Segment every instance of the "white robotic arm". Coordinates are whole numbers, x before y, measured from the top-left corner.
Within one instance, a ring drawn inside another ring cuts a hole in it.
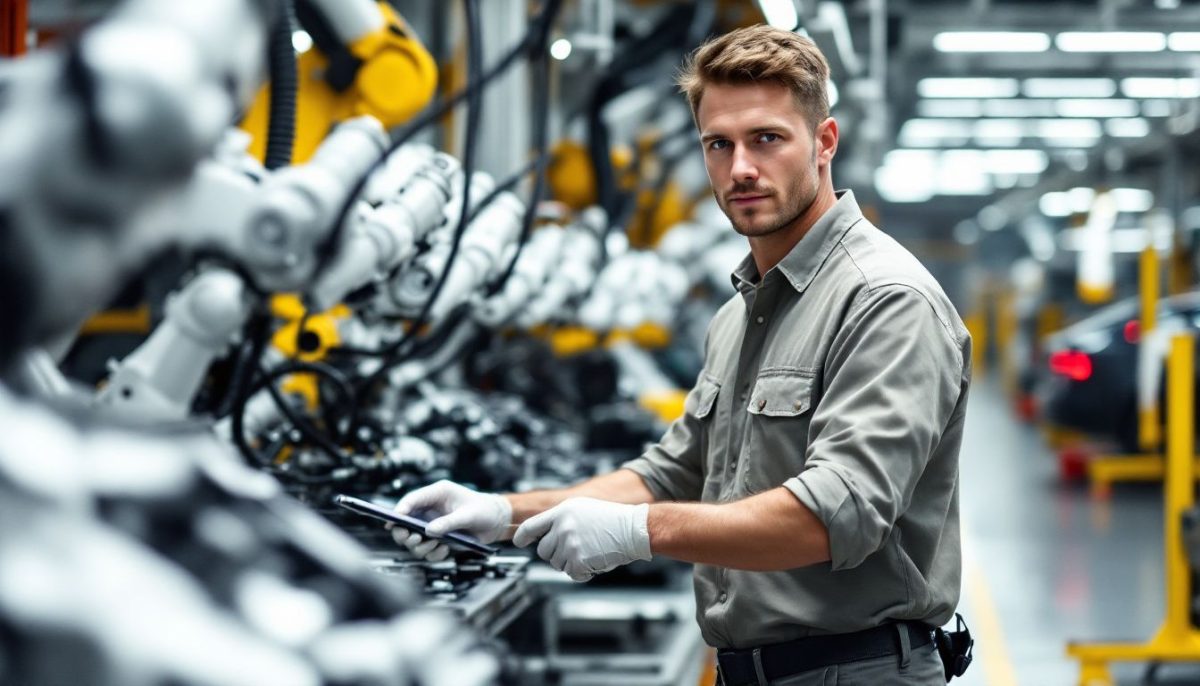
[[[601,255],[598,232],[604,221],[603,211],[595,208],[584,212],[578,224],[571,225],[564,230],[563,242],[559,264],[537,296],[531,301],[517,319],[519,325],[526,328],[547,322],[560,314],[569,300],[583,296],[596,280]]]
[[[443,211],[451,196],[450,180],[458,169],[458,161],[441,152],[421,162],[406,152],[406,146],[391,157],[384,169],[385,182],[381,184],[368,183],[368,194],[378,193],[399,182],[386,200],[370,210],[349,226],[338,255],[319,277],[311,292],[314,309],[321,311],[333,306],[348,294],[374,280],[385,278],[391,270],[413,256],[418,243],[443,222]],[[394,158],[417,163],[415,169],[400,178],[392,162]]]
[[[37,274],[37,279],[25,278],[23,302],[0,305],[0,316],[12,328],[19,319],[21,331],[11,331],[5,346],[26,346],[75,331],[84,318],[107,301],[127,273],[141,266],[149,256],[178,237],[158,223],[164,209],[186,185],[197,162],[209,152],[261,80],[267,22],[275,3],[238,0],[187,3],[129,0],[62,50],[37,52],[6,67],[6,99],[0,109],[0,168],[13,171],[0,178],[0,213],[5,219],[0,271]]]
[[[566,232],[557,226],[536,231],[519,258],[511,275],[501,291],[480,304],[475,313],[476,321],[488,327],[494,327],[502,325],[515,315],[517,311],[535,296],[550,276],[560,257]]]
[[[213,167],[198,176],[190,207],[201,215],[190,224],[200,235],[212,237],[238,258],[259,285],[271,290],[300,289],[311,276],[316,261],[315,248],[323,241],[347,195],[383,151],[387,138],[378,122],[366,117],[340,124],[307,164],[275,171],[261,186],[241,182],[236,174],[220,174]],[[240,277],[225,269],[208,269],[171,297],[164,321],[139,348],[114,367],[108,383],[97,397],[98,403],[112,413],[143,422],[185,418],[209,365],[235,338],[250,312],[245,285]],[[214,188],[228,191],[214,194]]]

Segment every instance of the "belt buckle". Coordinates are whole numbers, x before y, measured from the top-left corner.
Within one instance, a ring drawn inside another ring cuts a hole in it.
[[[769,686],[769,682],[766,678],[763,667],[760,648],[753,648],[751,655],[757,681],[757,686]]]

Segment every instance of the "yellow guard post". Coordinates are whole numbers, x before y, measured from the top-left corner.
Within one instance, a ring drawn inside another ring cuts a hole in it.
[[[1114,682],[1109,667],[1110,662],[1200,662],[1200,633],[1190,622],[1189,610],[1191,602],[1190,572],[1182,534],[1182,517],[1195,503],[1194,480],[1194,338],[1183,334],[1173,337],[1171,344],[1168,373],[1168,417],[1166,475],[1164,482],[1164,562],[1166,582],[1166,612],[1164,622],[1153,638],[1142,644],[1068,644],[1067,654],[1079,660],[1081,665],[1079,686],[1113,686]]]
[[[1149,407],[1141,407],[1140,396],[1137,404],[1138,422],[1138,444],[1143,453],[1134,455],[1107,455],[1095,458],[1088,463],[1088,474],[1094,496],[1106,497],[1110,494],[1112,483],[1119,481],[1145,481],[1161,479],[1164,473],[1164,466],[1161,451],[1161,422],[1157,397],[1153,398]],[[1155,247],[1151,245],[1145,248],[1140,256],[1139,279],[1140,312],[1139,317],[1139,346],[1146,344],[1157,324],[1157,306],[1160,289],[1160,272],[1159,257]]]

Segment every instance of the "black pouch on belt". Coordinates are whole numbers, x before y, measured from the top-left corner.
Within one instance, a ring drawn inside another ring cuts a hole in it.
[[[973,660],[972,651],[974,641],[968,628],[961,614],[956,613],[956,630],[948,632],[939,627],[935,631],[935,642],[939,656],[944,666],[946,682],[948,682],[954,677],[961,677],[965,672]]]

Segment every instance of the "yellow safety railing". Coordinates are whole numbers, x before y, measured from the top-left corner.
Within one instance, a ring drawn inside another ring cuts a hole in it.
[[[1182,334],[1172,338],[1168,366],[1167,450],[1164,485],[1164,562],[1166,582],[1166,604],[1164,621],[1157,633],[1146,643],[1070,643],[1066,653],[1080,662],[1079,686],[1111,686],[1115,684],[1108,665],[1113,662],[1200,662],[1200,632],[1190,622],[1190,609],[1192,597],[1190,568],[1183,539],[1182,517],[1195,504],[1194,419],[1195,388],[1194,369],[1195,346],[1193,336]]]

